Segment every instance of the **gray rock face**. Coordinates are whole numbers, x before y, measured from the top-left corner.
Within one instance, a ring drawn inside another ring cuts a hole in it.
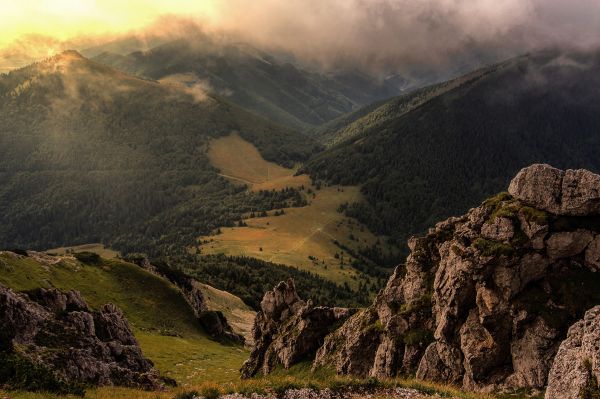
[[[377,316],[369,309],[355,314],[339,329],[326,337],[324,343],[319,349],[317,353],[313,364],[315,368],[323,366],[334,366],[336,370],[339,374],[368,375],[372,369],[377,353],[378,348],[381,343],[381,332],[376,324]]]
[[[552,259],[557,259],[575,256],[583,252],[595,236],[590,231],[582,230],[571,231],[563,232],[558,232],[551,235],[546,244],[548,256]]]
[[[585,263],[587,267],[591,270],[595,272],[600,271],[600,235],[597,235],[587,248],[585,252]]]
[[[563,171],[544,164],[536,164],[521,170],[511,182],[509,188],[509,193],[523,202],[536,208],[544,210],[557,215],[580,216],[596,215],[600,214],[600,176],[586,170],[571,170]]]
[[[541,389],[545,387],[552,362],[570,325],[581,317],[588,308],[600,302],[600,273],[595,272],[600,264],[600,232],[595,221],[584,217],[597,215],[594,198],[597,179],[588,171],[561,171],[546,165],[535,165],[521,171],[511,184],[510,191],[515,197],[504,193],[488,200],[462,217],[455,217],[439,223],[424,236],[409,239],[410,254],[405,264],[397,268],[371,306],[356,313],[335,331],[325,334],[322,345],[317,349],[313,367],[332,366],[338,373],[365,376],[387,377],[415,373],[418,378],[461,385],[467,390],[488,391],[510,389]],[[264,309],[274,324],[269,327],[279,335],[265,335],[284,342],[293,341],[294,334],[286,328],[278,327],[277,323],[289,324],[287,315],[297,312],[289,307],[298,300],[284,287],[280,291],[267,294]],[[256,323],[268,324],[263,315]]]
[[[548,384],[545,399],[575,399],[596,397],[600,392],[598,384],[600,380],[600,306],[596,306],[585,313],[584,318],[576,323],[569,329],[567,337],[562,343],[554,360],[548,379]],[[582,395],[587,391],[589,396]],[[591,392],[595,392],[595,396],[591,396]]]
[[[506,242],[510,240],[514,237],[514,227],[510,219],[503,217],[497,217],[491,221],[487,222],[482,226],[481,231],[481,236],[487,239],[499,241]]]
[[[153,368],[152,363],[144,357],[127,321],[119,308],[109,303],[97,311],[91,311],[78,292],[72,291],[65,293],[55,290],[40,289],[27,294],[18,294],[0,284],[0,323],[2,330],[0,337],[0,349],[7,353],[20,357],[35,365],[46,368],[58,380],[73,383],[101,385],[117,385],[155,389],[162,386],[158,374]]]
[[[245,340],[243,336],[234,332],[223,312],[208,309],[200,283],[192,278],[188,278],[186,284],[178,285],[191,308],[192,308],[198,320],[206,332],[213,338],[219,340],[224,340],[240,344],[244,344]]]
[[[250,357],[243,365],[241,372],[243,378],[249,378],[260,372],[267,374],[273,370],[278,364],[287,368],[306,357],[314,354],[323,343],[324,337],[328,334],[340,323],[347,319],[354,311],[349,309],[341,308],[315,307],[311,301],[306,302],[300,299],[296,291],[294,283],[292,279],[277,285],[273,290],[266,293],[261,303],[261,311],[257,314],[253,329],[255,347]]]

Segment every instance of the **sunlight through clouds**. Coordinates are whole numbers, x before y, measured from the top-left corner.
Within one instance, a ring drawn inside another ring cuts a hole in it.
[[[149,24],[157,18],[166,14],[180,14],[210,17],[214,9],[214,0],[172,0],[168,1],[152,0],[52,0],[47,1],[35,0],[0,0],[0,46],[9,44],[23,36],[33,34],[52,37],[63,41],[81,35],[93,35],[116,34],[141,28]]]

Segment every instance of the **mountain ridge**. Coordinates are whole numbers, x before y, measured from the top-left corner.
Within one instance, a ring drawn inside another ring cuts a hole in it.
[[[205,152],[210,138],[227,135],[234,131],[255,145],[264,158],[288,166],[305,159],[318,146],[310,138],[289,129],[276,125],[206,92],[140,79],[87,59],[74,52],[67,52],[53,58],[0,76],[0,169],[2,221],[0,240],[1,246],[41,249],[103,241],[127,252],[149,251],[153,247],[146,238],[170,241],[187,229],[190,242],[220,225],[226,225],[238,220],[251,205],[259,209],[277,204],[265,200],[271,193],[246,194],[244,187],[233,187],[212,168]],[[174,223],[188,225],[168,238],[164,228]],[[205,214],[195,220],[189,212]],[[207,203],[220,204],[209,210]],[[176,217],[168,212],[181,214]]]
[[[313,179],[335,184],[360,184],[369,204],[349,204],[346,213],[359,219],[375,232],[390,235],[402,242],[411,235],[424,230],[438,219],[464,212],[470,203],[480,201],[508,184],[510,177],[522,167],[533,162],[549,162],[561,167],[586,167],[592,170],[600,169],[593,152],[599,145],[595,132],[600,123],[594,97],[600,85],[595,72],[600,68],[598,52],[564,53],[545,51],[517,58],[501,64],[500,69],[488,68],[490,72],[432,98],[406,113],[398,112],[394,104],[403,102],[401,97],[354,122],[356,136],[331,147],[315,156],[304,165],[300,172],[310,174]],[[363,121],[370,122],[363,126],[359,125]]]
[[[204,84],[213,92],[227,97],[230,101],[276,122],[301,130],[305,130],[373,101],[393,96],[408,88],[408,84],[389,85],[360,72],[340,71],[336,74],[328,74],[312,72],[290,62],[282,60],[244,43],[218,43],[206,37],[196,42],[178,40],[163,44],[147,51],[139,51],[125,55],[106,53],[98,54],[94,59],[133,74],[158,80],[179,74],[189,74],[196,83]]]

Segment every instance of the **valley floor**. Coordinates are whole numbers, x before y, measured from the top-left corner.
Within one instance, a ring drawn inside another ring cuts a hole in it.
[[[253,145],[245,141],[236,134],[211,141],[209,152],[209,158],[214,166],[226,177],[233,181],[246,183],[252,191],[269,189],[302,188],[302,194],[309,204],[303,207],[293,207],[269,212],[267,216],[249,218],[244,221],[248,226],[220,228],[220,234],[199,237],[201,254],[222,254],[232,256],[248,256],[274,263],[287,265],[311,272],[337,283],[346,283],[356,290],[361,275],[349,265],[356,259],[347,250],[356,251],[379,244],[386,254],[396,250],[385,245],[385,237],[378,237],[354,219],[347,217],[338,209],[344,204],[362,201],[359,186],[334,186],[314,187],[307,175],[294,176],[295,171],[264,160]]]

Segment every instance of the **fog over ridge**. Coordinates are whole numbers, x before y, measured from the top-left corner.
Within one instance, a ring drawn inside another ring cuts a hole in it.
[[[418,68],[458,68],[464,64],[475,64],[493,61],[541,48],[558,47],[585,49],[600,47],[600,2],[593,0],[320,0],[257,0],[253,2],[238,0],[222,0],[213,2],[215,9],[211,16],[182,16],[166,14],[144,30],[128,33],[149,44],[144,49],[152,47],[152,43],[179,37],[194,38],[194,32],[202,32],[224,40],[243,41],[264,50],[289,54],[303,62],[325,70],[346,66],[383,75]],[[20,55],[44,46],[44,38],[37,35],[19,39],[12,48],[0,50],[0,67],[18,63],[27,58]],[[84,37],[58,43],[51,37],[45,38],[53,49],[75,48],[84,49],[119,37]]]

